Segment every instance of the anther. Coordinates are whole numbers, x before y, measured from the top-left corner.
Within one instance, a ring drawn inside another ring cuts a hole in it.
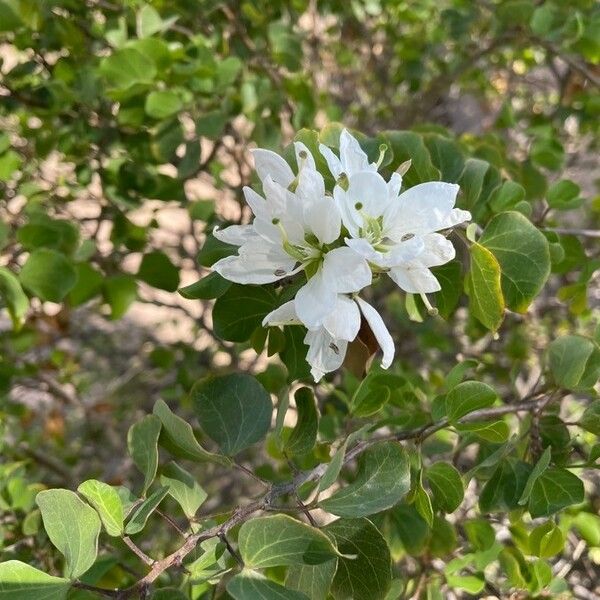
[[[280,277],[285,275],[286,273],[287,272],[283,269],[277,269],[274,271],[274,275]]]
[[[273,218],[272,220],[272,224],[275,225],[279,225],[280,221],[280,219],[278,218]]]
[[[329,345],[329,348],[334,351],[335,354],[339,355],[340,351],[338,346],[334,343],[332,341]]]
[[[414,238],[415,236],[415,234],[411,233],[407,233],[402,236],[400,240],[402,242],[404,242]]]
[[[355,205],[355,209],[359,211],[363,209],[363,204],[361,202],[357,202]]]

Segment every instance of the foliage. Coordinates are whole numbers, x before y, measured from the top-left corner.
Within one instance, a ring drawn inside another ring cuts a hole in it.
[[[0,411],[3,434],[0,474],[0,599],[207,598],[383,599],[495,595],[571,597],[577,587],[594,591],[600,552],[598,501],[600,336],[597,287],[599,210],[590,157],[597,148],[600,10],[589,0],[401,1],[256,2],[133,0],[0,0],[0,308]],[[209,267],[237,250],[210,234],[216,226],[249,222],[241,188],[259,186],[248,150],[255,145],[280,151],[296,170],[292,141],[302,141],[312,152],[330,190],[334,182],[317,148],[321,142],[337,150],[342,123],[352,129],[373,162],[384,145],[381,173],[404,172],[404,190],[432,180],[459,184],[458,207],[472,212],[473,224],[448,233],[458,256],[434,271],[442,289],[430,296],[432,307],[380,277],[370,292],[397,344],[396,361],[384,372],[367,326],[350,346],[344,368],[313,385],[300,326],[262,328],[263,317],[295,295],[304,276],[260,286],[231,284]],[[164,309],[158,323],[139,335],[142,308]]]

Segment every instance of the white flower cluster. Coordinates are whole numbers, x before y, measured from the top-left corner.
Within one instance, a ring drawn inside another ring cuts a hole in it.
[[[472,218],[470,213],[453,207],[460,186],[442,182],[430,182],[417,185],[400,194],[403,177],[395,172],[387,183],[378,172],[379,163],[371,163],[355,138],[345,129],[340,135],[339,156],[322,143],[320,149],[336,182],[332,195],[326,191],[323,177],[316,168],[314,158],[306,146],[298,141],[294,145],[299,172],[295,175],[285,159],[272,151],[259,149],[253,151],[256,169],[263,186],[264,198],[249,187],[244,188],[245,197],[255,216],[252,224],[231,226],[213,233],[219,240],[239,246],[238,254],[220,260],[212,266],[224,278],[241,284],[266,284],[303,272],[306,280],[294,298],[266,316],[262,324],[271,326],[301,324],[308,329],[304,342],[308,345],[307,359],[316,382],[326,373],[338,369],[343,363],[348,343],[358,336],[362,314],[383,351],[382,367],[388,368],[394,357],[394,343],[379,313],[357,294],[372,283],[372,273],[387,273],[403,291],[424,295],[439,290],[441,286],[429,268],[449,262],[455,255],[454,246],[440,232]]]

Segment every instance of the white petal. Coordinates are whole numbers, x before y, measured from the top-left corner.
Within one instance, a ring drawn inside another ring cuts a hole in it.
[[[357,304],[347,296],[342,295],[338,295],[334,310],[324,319],[323,326],[334,338],[349,341],[355,340],[359,330],[361,318]]]
[[[338,208],[333,199],[323,196],[305,200],[304,205],[304,222],[308,231],[314,233],[321,244],[329,244],[338,239],[341,228],[341,216]]]
[[[358,213],[361,211],[371,217],[377,217],[383,214],[387,208],[391,200],[388,191],[388,187],[384,179],[375,171],[362,171],[356,173],[349,177],[349,183],[347,191],[347,199],[350,203],[349,209]],[[360,209],[356,206],[363,206]]]
[[[300,172],[304,168],[309,168],[313,170],[316,170],[315,160],[311,152],[304,143],[298,141],[294,142],[294,146],[297,164]],[[304,153],[306,155],[304,157],[300,156],[300,153]]]
[[[313,331],[309,330],[304,339],[304,343],[309,346],[306,359],[312,368],[311,373],[316,382],[320,380],[324,374],[339,369],[343,363],[347,348],[347,342],[343,340],[335,340],[323,327]]]
[[[359,237],[359,231],[364,219],[355,209],[350,198],[348,196],[347,192],[340,187],[336,185],[333,193],[334,199],[342,218],[342,222],[352,237]]]
[[[301,324],[301,323],[296,314],[294,301],[292,300],[283,304],[266,315],[262,322],[262,326],[296,325]]]
[[[394,172],[391,177],[387,184],[388,190],[389,199],[393,200],[397,199],[398,195],[399,195],[402,184],[402,177],[398,172]]]
[[[257,233],[252,225],[231,225],[224,229],[214,228],[212,233],[214,237],[225,243],[240,246],[249,241],[256,240],[257,236]]]
[[[452,243],[442,235],[437,233],[427,234],[418,239],[422,239],[424,243],[424,250],[416,258],[417,262],[426,267],[430,267],[442,265],[452,260],[455,256],[455,249]]]
[[[410,233],[417,235],[434,232],[451,227],[469,218],[470,214],[465,211],[454,212],[453,209],[459,188],[459,185],[442,182],[427,182],[415,186],[402,193],[397,201],[391,203],[384,217],[384,228],[387,234],[394,239],[398,239],[403,235]]]
[[[428,268],[422,266],[415,262],[406,266],[393,268],[388,273],[391,279],[403,290],[409,293],[431,293],[439,291],[441,287],[438,281]]]
[[[324,197],[325,193],[325,187],[322,175],[317,171],[306,166],[301,171],[298,178],[298,185],[295,191],[297,195],[304,199],[311,199]]]
[[[394,358],[395,348],[393,340],[381,316],[372,306],[362,299],[358,297],[356,299],[365,318],[379,345],[383,352],[382,367],[386,369],[390,366]]]
[[[315,329],[321,326],[325,318],[334,310],[337,298],[337,293],[330,281],[326,280],[322,269],[307,281],[308,282],[298,291],[294,300],[296,313],[298,317],[308,329]]]
[[[369,241],[364,238],[360,238],[345,238],[346,245],[352,249],[355,253],[376,265],[381,266],[380,263],[383,259],[383,254],[375,250],[372,246]]]
[[[251,151],[253,156],[257,173],[262,182],[268,175],[275,181],[286,188],[291,184],[295,177],[290,166],[281,156],[269,150],[263,149],[255,149]]]
[[[415,237],[406,241],[393,245],[389,251],[385,252],[376,251],[366,239],[362,238],[346,238],[344,242],[358,254],[364,257],[367,261],[383,268],[387,268],[394,267],[413,260],[419,256],[423,251],[425,246],[422,237]]]
[[[349,176],[360,171],[370,170],[367,154],[361,148],[357,140],[345,129],[341,132],[340,139],[340,158],[342,165],[343,171]]]
[[[350,293],[357,292],[371,283],[372,279],[371,271],[365,259],[354,252],[351,248],[345,247],[341,247],[328,252],[325,256],[322,270],[324,279],[328,281],[330,286],[334,289],[336,293]]]
[[[319,149],[322,155],[325,159],[332,175],[337,180],[343,171],[342,165],[340,160],[330,148],[324,144],[320,144]]]
[[[267,220],[271,218],[269,205],[263,197],[250,187],[244,185],[243,191],[246,201],[255,216]]]

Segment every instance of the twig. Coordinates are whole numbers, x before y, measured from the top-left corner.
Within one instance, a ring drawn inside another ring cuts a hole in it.
[[[600,238],[600,230],[582,229],[558,228],[544,228],[543,231],[556,233],[568,235],[576,235],[586,237],[596,238]]]
[[[154,566],[155,561],[147,555],[126,535],[123,539],[124,543],[145,563],[149,566]]]

